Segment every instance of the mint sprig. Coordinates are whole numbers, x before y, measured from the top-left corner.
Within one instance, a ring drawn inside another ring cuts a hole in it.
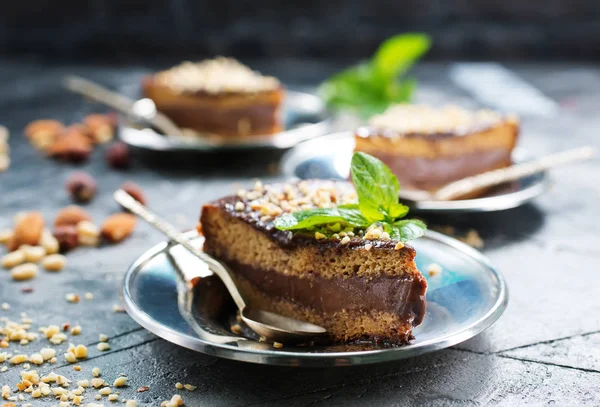
[[[429,49],[431,45],[431,40],[426,34],[408,33],[392,37],[383,42],[370,60],[348,68],[336,74],[320,85],[319,92],[329,107],[341,110],[351,110],[363,117],[367,117],[383,111],[392,104],[410,101],[413,92],[416,87],[416,81],[403,77],[414,63],[420,59]]]
[[[335,224],[339,224],[341,228],[364,229],[373,224],[380,224],[393,240],[405,242],[419,238],[425,233],[426,226],[421,220],[403,219],[408,213],[409,207],[398,203],[398,195],[400,187],[397,179],[386,165],[373,156],[360,152],[355,152],[352,158],[351,165],[351,174],[358,196],[358,204],[343,205],[333,208],[318,208],[284,214],[276,219],[274,223],[276,228],[282,230],[304,231],[325,230]]]

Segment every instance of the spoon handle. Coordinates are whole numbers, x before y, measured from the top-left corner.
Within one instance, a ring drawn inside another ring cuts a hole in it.
[[[165,115],[159,112],[154,110],[151,116],[141,115],[137,113],[135,107],[136,101],[126,96],[108,89],[87,79],[72,75],[70,75],[64,78],[64,86],[69,90],[89,98],[97,102],[110,107],[125,115],[148,122],[166,135],[184,137],[183,133],[179,127]]]
[[[144,206],[134,199],[122,189],[118,189],[113,195],[114,199],[120,204],[150,224],[169,238],[179,244],[206,263],[211,271],[213,272],[221,279],[240,310],[245,309],[245,303],[239,291],[228,270],[219,262],[199,249],[195,248],[187,238],[172,225]],[[182,278],[188,283],[191,283],[198,275],[185,269],[181,269]]]
[[[584,146],[545,156],[525,163],[519,164],[470,177],[449,184],[436,191],[433,195],[434,200],[451,200],[472,193],[481,189],[498,185],[509,181],[513,181],[527,176],[532,175],[557,166],[585,160],[592,158],[596,153],[596,148],[589,146]]]

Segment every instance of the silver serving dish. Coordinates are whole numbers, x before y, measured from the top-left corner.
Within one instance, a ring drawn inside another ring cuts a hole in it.
[[[126,118],[122,118],[118,131],[120,139],[129,145],[147,150],[162,151],[194,150],[199,151],[215,151],[219,150],[264,148],[283,149],[292,147],[304,141],[326,134],[330,129],[332,118],[323,101],[316,95],[287,89],[283,109],[285,130],[275,135],[257,136],[227,140],[210,138],[191,134],[183,137],[162,135],[150,128],[142,127]]]
[[[123,295],[126,308],[131,317],[151,332],[171,342],[193,350],[216,356],[242,361],[265,364],[295,366],[341,366],[383,362],[418,356],[460,343],[478,334],[493,324],[503,312],[509,297],[504,279],[479,252],[456,240],[434,232],[428,232],[426,236],[411,243],[417,250],[417,266],[424,271],[430,263],[438,263],[444,271],[432,276],[424,273],[428,281],[427,300],[427,313],[422,324],[414,330],[415,340],[408,346],[394,347],[364,343],[330,346],[302,346],[284,345],[282,349],[263,342],[246,329],[238,336],[229,329],[235,322],[235,307],[218,278],[210,273],[203,262],[176,244],[161,243],[148,250],[127,271],[123,284]],[[195,267],[204,270],[205,277],[200,280],[193,295],[178,294],[175,267]],[[193,231],[189,235],[199,247],[203,241]]]
[[[349,131],[327,135],[318,139],[305,142],[286,153],[281,160],[282,172],[288,177],[294,179],[349,179],[351,157],[355,146],[353,134]],[[537,197],[547,191],[549,187],[549,181],[546,171],[533,175],[524,177],[517,181],[501,185],[495,188],[482,197],[464,200],[442,201],[403,201],[414,210],[424,212],[489,212],[509,209],[517,207]],[[513,154],[513,162],[518,163],[529,161],[530,155],[523,149],[516,148]]]

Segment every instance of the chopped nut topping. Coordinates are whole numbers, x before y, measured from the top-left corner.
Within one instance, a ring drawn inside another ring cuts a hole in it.
[[[366,251],[370,251],[372,249],[373,245],[371,244],[367,244],[364,246]]]
[[[212,94],[231,92],[236,93],[252,93],[273,90],[280,86],[276,78],[269,76],[264,76],[252,70],[234,59],[221,57],[205,60],[197,63],[185,62],[168,70],[160,72],[155,75],[156,82],[179,93],[187,93],[204,92]]]
[[[498,113],[487,109],[475,111],[470,111],[457,106],[446,106],[439,108],[423,105],[398,104],[389,108],[383,113],[372,117],[368,124],[376,129],[389,130],[404,134],[411,133],[433,134],[440,133],[447,133],[466,134],[474,129],[484,128],[496,125],[506,119]]]
[[[405,246],[402,242],[398,242],[395,246],[394,249],[396,250],[400,250]]]
[[[346,245],[344,244],[348,244],[351,240],[348,236],[344,236],[341,240],[341,244]]]
[[[318,232],[315,232],[315,239],[320,240],[325,239],[328,237],[322,233]]]

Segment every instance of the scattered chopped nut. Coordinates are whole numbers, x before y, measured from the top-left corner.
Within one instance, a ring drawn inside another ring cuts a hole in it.
[[[9,250],[14,250],[18,248],[22,245],[29,245],[34,246],[38,245],[41,239],[44,228],[44,219],[42,214],[36,210],[31,212],[28,212],[21,216],[15,224],[14,233],[9,245]]]
[[[138,405],[137,401],[133,400],[127,400],[126,405],[125,403],[125,407],[138,407]]]
[[[344,236],[341,240],[341,244],[343,244],[343,245],[347,244],[351,241],[350,237],[346,236]]]
[[[183,386],[186,390],[191,391],[192,391],[196,390],[197,386],[194,386],[190,384],[184,384],[184,386]]]
[[[88,300],[92,300],[94,297],[93,293],[89,292],[86,292],[84,296],[85,299]]]
[[[431,263],[433,264],[429,264],[427,268],[428,274],[431,276],[433,276],[442,272],[442,268],[439,264],[435,263]]]
[[[36,354],[32,354],[29,358],[29,361],[34,364],[36,365],[40,365],[43,364],[44,360],[43,356],[41,354],[37,353]]]
[[[29,280],[36,277],[38,270],[38,265],[31,263],[25,263],[14,267],[11,271],[11,277],[16,281],[22,281]]]
[[[114,131],[116,124],[116,119],[114,115],[110,114],[90,114],[84,118],[83,124],[89,128],[91,133],[93,142],[99,144],[103,144],[111,141],[114,137]]]
[[[89,137],[87,127],[80,125],[72,125],[63,132],[47,150],[49,156],[62,160],[70,162],[77,163],[87,160],[92,151],[93,147]]]
[[[108,400],[111,401],[118,401],[118,397],[120,397],[116,394],[111,394],[108,396]]]
[[[125,312],[125,310],[123,306],[116,304],[111,308],[113,308],[113,312],[117,313],[121,313]]]
[[[113,384],[114,387],[122,387],[127,386],[127,377],[125,377],[121,376],[116,379]]]
[[[75,336],[80,334],[82,329],[81,326],[77,325],[72,328],[70,333]]]
[[[101,352],[105,351],[110,350],[110,345],[106,342],[99,342],[96,347],[98,351],[102,351]]]
[[[73,369],[76,371],[80,371],[82,370],[81,366],[77,365],[73,366]]]
[[[74,353],[70,352],[64,353],[65,359],[68,363],[73,363],[77,362],[77,359]]]
[[[137,392],[144,392],[149,390],[149,387],[147,386],[142,386],[137,389]]]
[[[179,382],[178,381],[175,385],[176,388],[179,389],[183,389],[183,384]]]
[[[278,342],[273,342],[273,347],[276,348],[282,348],[283,346],[283,344]]]
[[[104,342],[108,342],[109,338],[107,335],[103,334],[99,334],[99,341]]]
[[[27,355],[23,354],[19,354],[14,356],[8,361],[12,364],[20,364],[26,362],[28,359]]]
[[[56,354],[56,350],[55,350],[51,348],[43,348],[42,350],[41,348],[40,354],[45,362],[53,358]]]
[[[99,242],[100,232],[99,228],[90,221],[82,221],[77,224],[78,242],[80,245],[87,246],[97,246]]]
[[[86,346],[80,344],[75,347],[75,349],[74,353],[77,358],[78,359],[82,359],[87,358],[88,351]]]
[[[80,299],[79,295],[72,293],[67,293],[65,297],[68,302],[71,303],[79,303]]]
[[[94,377],[98,377],[101,375],[101,371],[100,368],[96,367],[95,366],[92,370],[92,374]]]
[[[104,387],[98,391],[102,395],[108,395],[112,393],[112,391],[110,387]]]
[[[47,256],[42,259],[41,264],[44,269],[48,271],[56,272],[60,271],[65,267],[66,263],[66,256],[59,254],[52,254]]]
[[[90,383],[92,387],[97,388],[102,387],[104,384],[104,380],[100,378],[96,377],[91,380]]]

